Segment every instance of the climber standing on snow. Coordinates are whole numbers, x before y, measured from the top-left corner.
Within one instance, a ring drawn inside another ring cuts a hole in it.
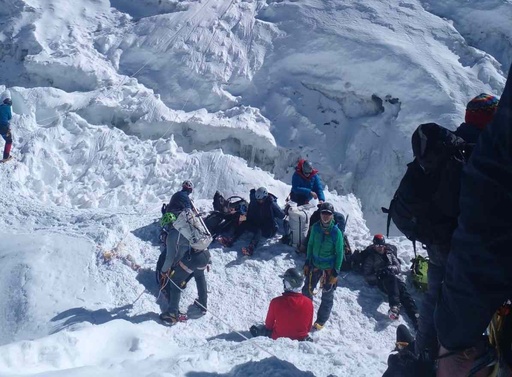
[[[323,203],[325,200],[322,183],[318,174],[318,170],[314,169],[309,161],[301,159],[296,166],[295,171],[292,177],[292,187],[290,195],[290,199],[298,205],[303,205],[309,203],[310,200],[314,199],[318,199],[319,203]]]
[[[13,141],[11,129],[10,125],[10,121],[12,117],[12,101],[10,97],[10,94],[7,90],[2,96],[2,102],[0,105],[0,134],[5,141],[5,145],[3,155],[3,163],[11,158],[10,153],[12,146]]]

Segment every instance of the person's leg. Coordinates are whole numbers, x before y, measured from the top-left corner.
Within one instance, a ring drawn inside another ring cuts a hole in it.
[[[179,313],[179,306],[181,295],[181,291],[184,287],[184,283],[188,280],[186,279],[191,275],[181,267],[177,266],[172,277],[168,282],[167,287],[169,294],[168,313],[169,313],[177,318]]]
[[[198,301],[200,305],[199,306],[202,311],[206,311],[207,307],[207,284],[204,271],[202,270],[196,270],[194,273],[194,278],[196,283],[198,295]]]
[[[304,285],[302,289],[302,293],[306,296],[310,298],[314,297],[313,296],[314,291],[319,281],[323,274],[323,271],[318,269],[312,268],[309,274],[305,277],[305,281]]]
[[[426,355],[427,359],[433,360],[436,357],[438,344],[436,331],[434,323],[434,312],[437,300],[445,273],[445,268],[447,256],[449,249],[449,245],[432,245],[427,247],[429,258],[428,275],[427,273],[428,283],[428,289],[424,296],[420,311],[420,315],[418,323],[418,330],[415,345],[417,355]]]
[[[253,249],[255,249],[258,245],[262,237],[262,229],[258,227],[259,228],[254,228],[250,230],[253,232],[253,236],[251,240],[250,245],[252,245]]]
[[[6,127],[2,127],[2,131],[0,133],[5,142],[4,150],[3,155],[3,159],[5,159],[9,158],[13,140],[12,138],[12,134],[10,128]]]
[[[235,233],[234,231],[233,237],[230,238],[230,243],[232,244],[237,241],[240,236],[250,228],[249,223],[246,221],[243,222],[235,228]]]
[[[416,305],[415,301],[409,292],[406,285],[403,281],[399,280],[398,284],[400,297],[400,302],[404,308],[407,315],[411,321],[416,331],[418,328],[418,309]]]
[[[317,312],[317,318],[315,322],[316,323],[322,326],[326,323],[330,316],[333,304],[334,298],[334,293],[336,289],[336,285],[331,285],[329,290],[326,291],[322,290],[321,304]]]
[[[400,307],[399,284],[399,278],[394,275],[390,274],[379,281],[379,288],[383,287],[381,288],[388,296],[389,307],[395,306]]]

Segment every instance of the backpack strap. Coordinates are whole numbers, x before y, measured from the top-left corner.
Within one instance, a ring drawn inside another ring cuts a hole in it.
[[[334,224],[334,225],[331,230],[331,236],[333,244],[336,245],[338,235],[337,231],[339,228],[337,224]]]

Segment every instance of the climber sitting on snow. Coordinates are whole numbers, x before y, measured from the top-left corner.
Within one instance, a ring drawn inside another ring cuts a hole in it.
[[[250,192],[250,201],[247,213],[247,219],[237,227],[232,238],[228,237],[219,237],[218,240],[223,246],[230,246],[246,231],[252,232],[253,236],[248,247],[242,249],[243,255],[252,255],[259,242],[261,237],[269,238],[274,236],[277,232],[278,226],[276,219],[282,219],[286,216],[283,211],[277,204],[277,198],[273,195],[268,193],[266,187],[261,187],[256,190],[252,189]]]
[[[292,179],[292,187],[290,195],[290,199],[298,205],[303,205],[309,203],[310,200],[314,199],[318,199],[319,203],[325,202],[325,200],[322,183],[316,169],[314,169],[309,161],[301,159],[295,169]]]
[[[280,296],[272,299],[266,317],[265,325],[255,325],[250,328],[250,331],[253,336],[268,336],[274,339],[285,337],[294,340],[311,340],[308,334],[312,324],[313,318],[313,305],[312,300],[301,293],[301,288],[304,282],[304,276],[301,272],[294,268],[290,268],[284,274],[279,276],[283,279],[284,293]]]
[[[363,265],[363,275],[368,284],[375,285],[382,291],[388,295],[389,307],[388,315],[391,319],[395,320],[399,318],[400,311],[402,304],[415,329],[417,329],[418,323],[418,310],[414,300],[408,291],[406,285],[399,277],[401,269],[400,262],[396,256],[396,248],[392,245],[386,243],[383,234],[376,234],[373,239],[372,243],[363,253],[367,255]]]

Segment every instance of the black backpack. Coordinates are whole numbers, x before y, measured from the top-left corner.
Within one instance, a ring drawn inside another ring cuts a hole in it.
[[[224,197],[219,191],[216,191],[214,195],[213,201],[213,205],[214,211],[220,212],[225,214],[229,214],[234,212],[238,212],[242,214],[246,214],[248,207],[248,202],[240,196],[232,196],[226,199]]]
[[[392,220],[398,229],[411,241],[418,241],[425,244],[449,242],[452,233],[456,225],[456,220],[458,213],[458,199],[460,187],[460,174],[467,158],[467,152],[469,145],[455,135],[449,130],[434,123],[421,124],[412,135],[412,143],[415,160],[410,164],[390,204],[389,209],[382,207],[382,211],[388,215],[387,226],[387,235]]]

